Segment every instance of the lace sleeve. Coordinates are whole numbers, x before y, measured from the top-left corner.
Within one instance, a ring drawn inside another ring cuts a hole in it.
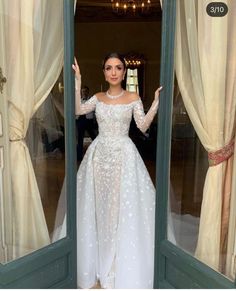
[[[76,115],[84,115],[91,112],[95,110],[97,101],[96,95],[93,96],[88,100],[84,103],[80,103],[79,109],[76,113]]]
[[[96,105],[97,101],[97,99],[95,95],[93,96],[88,100],[84,103],[81,103],[81,93],[80,95],[81,89],[81,75],[80,78],[75,80],[75,90],[76,102],[76,115],[84,115],[91,112],[95,110]]]
[[[143,107],[143,104],[140,98],[135,104],[134,108],[133,109],[133,113],[136,124],[139,129],[144,133],[146,132],[154,118],[157,112],[159,102],[159,98],[158,100],[154,100],[149,110],[145,115]]]

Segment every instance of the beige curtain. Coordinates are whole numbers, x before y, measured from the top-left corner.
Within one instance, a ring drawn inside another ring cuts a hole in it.
[[[62,68],[63,56],[63,0],[1,0],[0,5],[1,17],[5,27],[5,33],[7,68],[7,95],[9,103],[9,119],[10,151],[11,166],[13,209],[13,234],[14,238],[13,245],[13,258],[19,257],[44,246],[50,243],[48,231],[37,185],[28,149],[24,140],[26,135],[30,119],[48,95],[59,75]]]
[[[193,0],[177,0],[176,51],[176,73],[178,82],[185,106],[195,129],[203,145],[208,152],[214,152],[225,147],[233,139],[235,134],[236,81],[236,71],[235,67],[236,63],[236,9],[236,1],[223,1],[228,5],[229,13],[224,17],[211,17],[207,15],[206,10],[207,4],[212,1],[201,0],[197,1]],[[230,165],[233,165],[233,155],[231,158],[223,162],[209,168],[206,176],[204,188],[201,212],[199,234],[196,252],[196,256],[202,261],[213,268],[220,270],[220,257],[221,247],[227,239],[227,234],[231,188],[227,186],[231,183],[232,167],[230,170]]]
[[[235,180],[236,174],[236,155],[234,155],[234,167],[232,177],[233,175],[234,179],[232,179],[232,194],[230,204],[230,210],[229,227],[229,231],[227,249],[226,271],[226,275],[232,279],[234,280],[236,276],[236,178]],[[235,147],[234,152],[236,152],[236,139],[235,142]]]

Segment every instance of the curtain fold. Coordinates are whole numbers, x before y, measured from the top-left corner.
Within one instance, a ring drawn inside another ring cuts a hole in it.
[[[227,244],[226,265],[226,270],[225,274],[230,278],[234,280],[236,276],[236,179],[232,179],[232,193],[230,201],[230,209],[229,222],[228,239]],[[234,165],[232,176],[236,178],[236,155],[234,155],[233,165]],[[236,152],[236,138],[235,141],[234,152]]]
[[[1,18],[3,18],[5,29],[6,54],[7,66],[7,94],[9,105],[9,122],[10,150],[13,207],[13,254],[12,259],[22,256],[30,252],[38,249],[50,243],[48,231],[38,188],[29,153],[25,140],[26,135],[30,119],[48,95],[57,79],[62,68],[63,60],[63,0],[20,0],[1,0]]]
[[[236,36],[235,1],[223,1],[229,6],[229,13],[224,17],[209,17],[206,12],[206,7],[209,1],[203,0],[199,1],[191,0],[177,0],[176,46],[176,57],[175,64],[178,83],[186,109],[197,134],[205,149],[209,152],[214,152],[225,147],[234,137],[235,129],[236,87],[235,88],[236,72],[235,68],[236,60],[236,49],[235,42]],[[227,239],[228,222],[230,207],[231,187],[226,187],[226,183],[231,186],[231,182],[232,168],[229,172],[229,164],[233,158],[232,156],[230,159],[209,168],[206,176],[203,193],[203,198],[201,210],[199,233],[196,254],[199,259],[214,269],[221,270],[222,256],[220,258],[222,242]]]

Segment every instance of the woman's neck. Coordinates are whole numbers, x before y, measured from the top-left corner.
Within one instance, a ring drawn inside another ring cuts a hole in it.
[[[109,94],[112,95],[117,95],[123,91],[122,87],[120,86],[110,86],[108,90]]]
[[[116,99],[121,97],[122,95],[123,97],[124,92],[123,88],[120,86],[113,87],[111,85],[106,93],[106,96],[111,99]]]

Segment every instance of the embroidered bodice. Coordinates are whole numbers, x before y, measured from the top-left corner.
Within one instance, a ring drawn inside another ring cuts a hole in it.
[[[97,99],[96,94],[83,104],[80,104],[79,109],[79,115],[83,115],[95,110],[95,112],[99,128],[99,135],[104,136],[110,136],[115,137],[124,136],[128,135],[130,123],[133,115],[137,126],[144,133],[149,127],[157,111],[158,107],[158,101],[154,100],[147,114],[144,113],[143,105],[141,99],[132,102],[127,104],[107,104]]]

